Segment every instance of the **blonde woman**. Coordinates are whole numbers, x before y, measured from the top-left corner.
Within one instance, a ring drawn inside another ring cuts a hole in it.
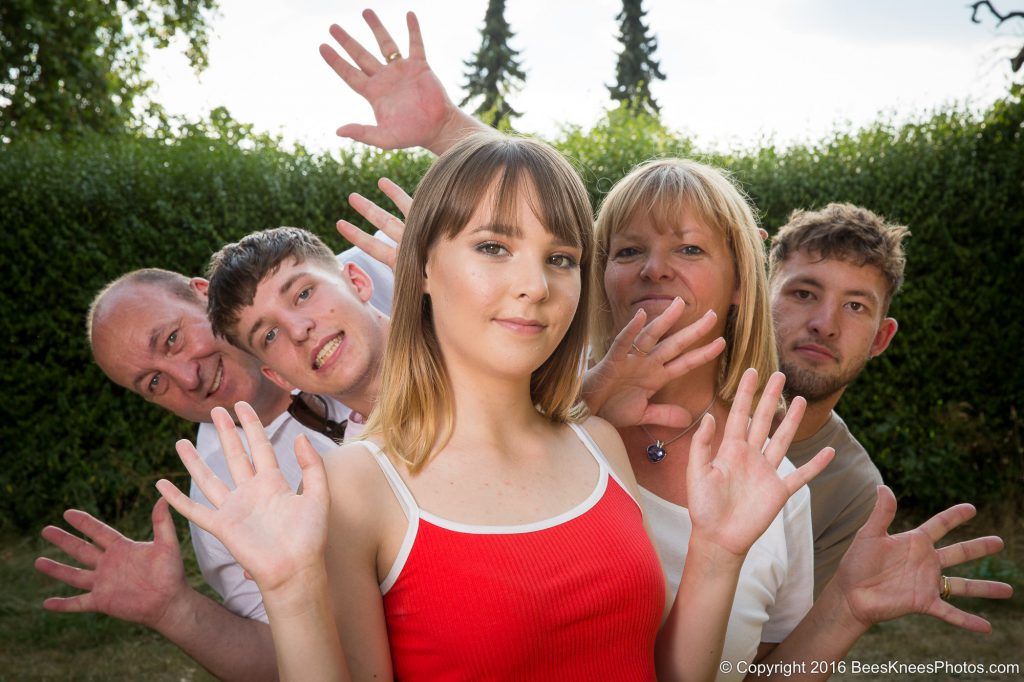
[[[721,437],[715,438],[715,418],[706,416],[695,431],[686,492],[695,524],[688,546],[702,557],[683,573],[678,599],[665,620],[665,585],[658,558],[646,535],[630,464],[614,428],[595,418],[587,419],[578,398],[586,335],[592,236],[588,200],[577,175],[555,151],[540,142],[487,135],[460,142],[436,162],[417,189],[397,266],[394,311],[382,376],[382,393],[366,430],[371,440],[346,445],[326,458],[326,476],[307,444],[300,444],[306,490],[293,496],[278,475],[255,416],[243,406],[237,410],[253,449],[254,473],[224,411],[215,413],[237,488],[231,492],[205,469],[189,444],[179,444],[182,459],[217,509],[197,507],[166,481],[158,485],[174,507],[221,539],[262,587],[283,677],[335,676],[359,679],[476,679],[489,676],[529,679],[655,679],[655,639],[660,667],[700,679],[712,675],[719,661],[722,635],[743,556],[793,492],[826,464],[829,451],[782,479],[775,473],[804,407],[798,399],[762,455],[783,379],[773,374],[751,416],[757,377],[752,370],[741,379]],[[714,458],[706,445],[714,438],[719,444]]]

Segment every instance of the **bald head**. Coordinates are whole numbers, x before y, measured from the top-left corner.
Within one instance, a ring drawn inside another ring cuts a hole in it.
[[[130,272],[107,285],[96,296],[87,313],[87,332],[94,360],[111,380],[189,421],[209,421],[211,408],[221,406],[231,409],[236,401],[243,400],[252,404],[261,418],[272,419],[284,409],[288,395],[264,377],[255,358],[214,336],[206,314],[207,281],[160,269],[144,269]]]

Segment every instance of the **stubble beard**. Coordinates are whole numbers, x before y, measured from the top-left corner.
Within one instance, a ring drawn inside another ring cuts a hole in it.
[[[847,369],[836,374],[831,374],[810,369],[788,362],[784,359],[780,359],[780,369],[786,377],[786,381],[783,393],[787,401],[791,401],[795,396],[803,396],[808,403],[813,403],[825,400],[846,387],[862,372],[869,358],[866,356]]]

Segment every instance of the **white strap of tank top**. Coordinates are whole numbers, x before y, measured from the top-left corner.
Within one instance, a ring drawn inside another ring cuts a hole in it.
[[[569,425],[598,462],[602,469],[618,484],[620,488],[642,508],[639,502],[609,464],[603,452],[586,430],[581,426],[570,422]]]
[[[414,497],[406,484],[390,460],[383,452],[377,444],[369,440],[357,441],[369,450],[374,457],[403,508],[408,518],[418,515],[419,509]]]

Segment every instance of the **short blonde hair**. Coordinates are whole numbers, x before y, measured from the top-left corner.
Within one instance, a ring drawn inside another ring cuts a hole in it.
[[[749,367],[757,368],[759,375],[758,395],[771,373],[777,370],[778,362],[768,297],[765,250],[750,202],[724,171],[690,160],[670,158],[650,161],[638,166],[612,188],[602,203],[596,223],[596,252],[592,286],[594,290],[591,318],[592,341],[595,357],[603,357],[618,330],[612,320],[609,300],[603,285],[611,238],[638,217],[648,217],[658,232],[674,231],[683,212],[689,210],[702,222],[719,233],[725,240],[732,256],[736,281],[739,288],[739,304],[730,309],[725,332],[726,348],[721,359],[717,396],[731,404],[743,372]]]
[[[477,206],[494,187],[494,222],[517,229],[516,203],[521,191],[527,191],[532,208],[553,236],[582,250],[580,262],[581,289],[579,305],[565,335],[553,353],[531,376],[531,397],[539,412],[554,421],[575,421],[583,417],[586,409],[579,398],[581,385],[580,369],[587,343],[589,272],[593,256],[593,222],[589,199],[577,173],[557,151],[540,141],[482,132],[458,143],[436,161],[416,189],[397,260],[392,321],[382,367],[381,392],[365,433],[380,436],[388,450],[407,463],[411,472],[418,471],[449,441],[454,428],[454,406],[451,386],[433,323],[432,302],[422,289],[426,265],[433,246],[440,240],[454,238],[464,229]]]

